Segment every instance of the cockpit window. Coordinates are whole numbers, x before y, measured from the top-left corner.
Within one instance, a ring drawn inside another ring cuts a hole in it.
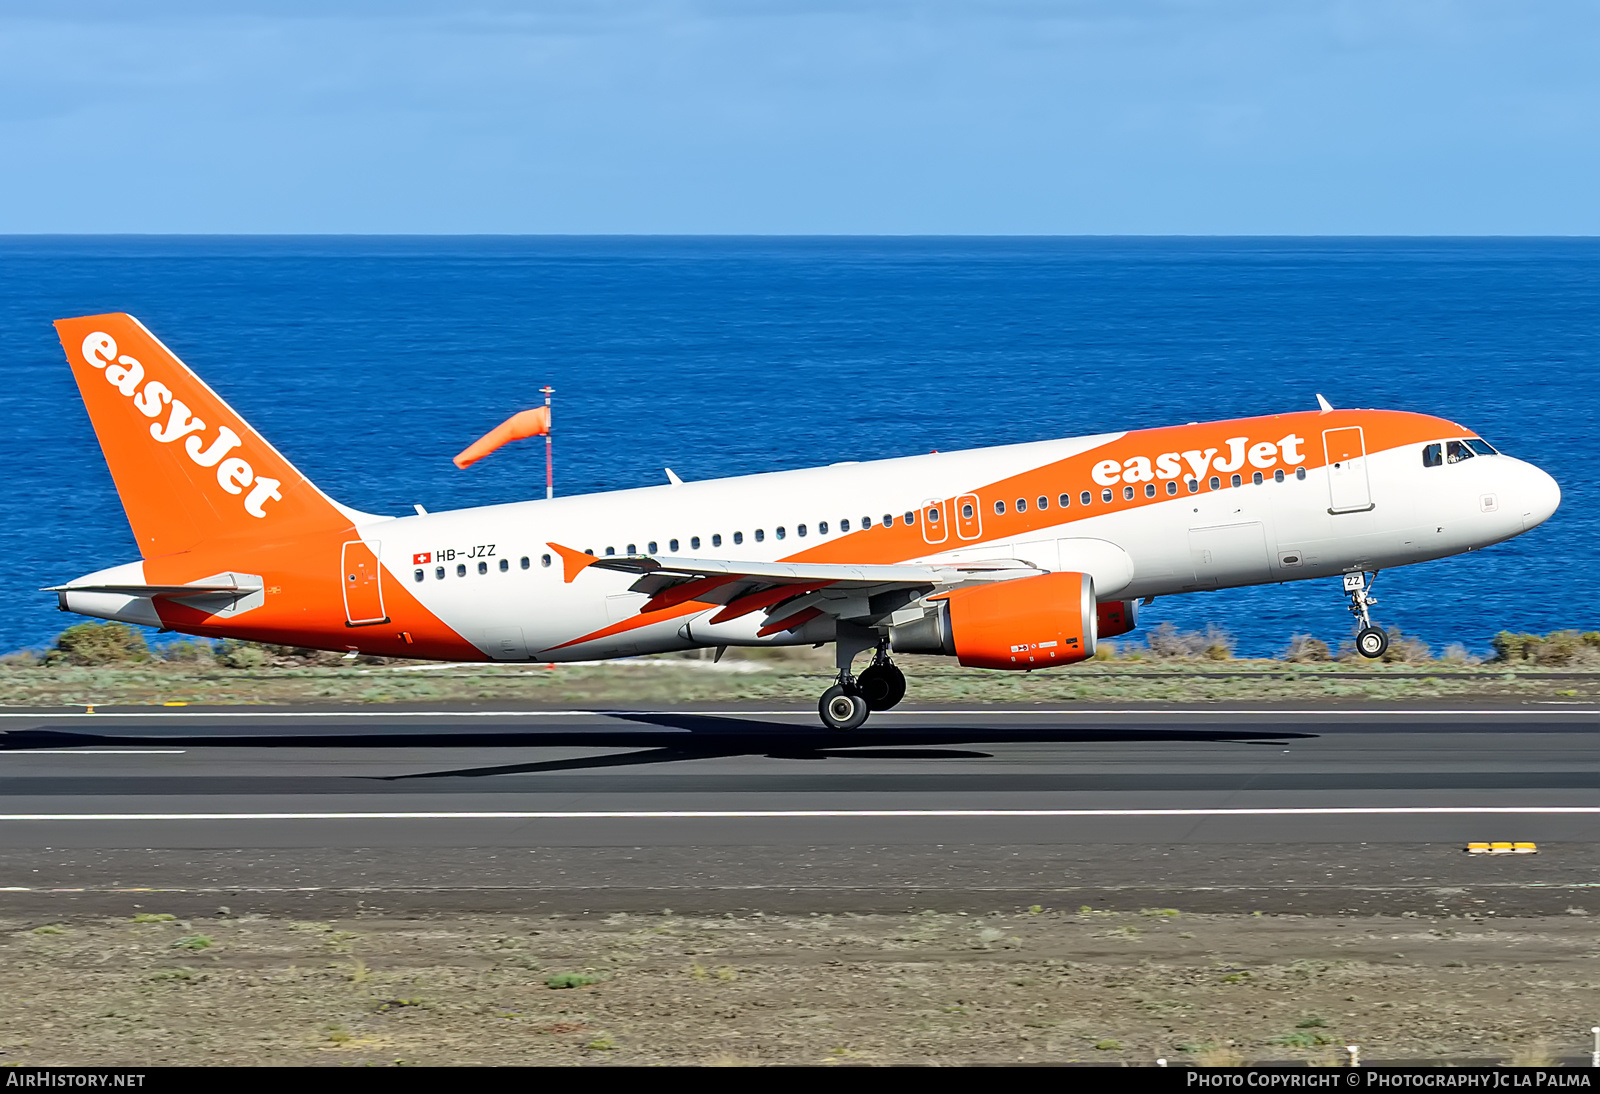
[[[1474,451],[1479,455],[1494,455],[1498,454],[1496,449],[1480,438],[1469,438],[1464,442]]]
[[[1434,467],[1441,466],[1443,462],[1442,444],[1430,444],[1423,449],[1423,467]]]
[[[1445,447],[1446,463],[1455,464],[1472,458],[1475,454],[1465,441],[1448,441]]]

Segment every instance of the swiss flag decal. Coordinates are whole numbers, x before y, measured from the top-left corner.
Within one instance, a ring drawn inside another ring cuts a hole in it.
[[[422,552],[413,554],[413,565],[420,565],[429,563],[431,560],[431,552]]]

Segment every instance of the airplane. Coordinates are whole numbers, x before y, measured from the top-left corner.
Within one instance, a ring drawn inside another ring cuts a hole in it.
[[[965,666],[1025,672],[1092,659],[1098,641],[1134,630],[1140,602],[1197,591],[1339,576],[1358,624],[1357,651],[1380,658],[1389,639],[1369,615],[1377,572],[1479,549],[1529,531],[1557,510],[1561,489],[1545,470],[1499,452],[1469,429],[1442,418],[1395,410],[1335,409],[1319,394],[1316,410],[695,481],[584,495],[394,517],[359,512],[323,494],[134,317],[105,313],[55,323],[142,557],[51,588],[64,611],[202,636],[450,662],[562,662],[731,646],[835,645],[837,676],[818,701],[824,726],[849,731],[902,700],[908,684],[891,653],[946,654]]]

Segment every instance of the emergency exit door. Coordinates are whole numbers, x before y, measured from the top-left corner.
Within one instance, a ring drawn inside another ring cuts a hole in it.
[[[374,550],[380,545],[357,540],[344,543],[342,554],[342,583],[347,625],[356,626],[387,622],[382,599],[381,569]]]
[[[1373,507],[1368,476],[1363,433],[1359,426],[1324,431],[1324,445],[1330,495],[1329,511],[1334,514],[1369,510]]]

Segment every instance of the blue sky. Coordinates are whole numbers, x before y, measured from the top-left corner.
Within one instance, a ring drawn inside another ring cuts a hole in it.
[[[1600,234],[1600,4],[1501,0],[991,0],[985,3],[896,0],[598,0],[538,3],[429,0],[205,3],[194,0],[0,0],[0,232]]]

